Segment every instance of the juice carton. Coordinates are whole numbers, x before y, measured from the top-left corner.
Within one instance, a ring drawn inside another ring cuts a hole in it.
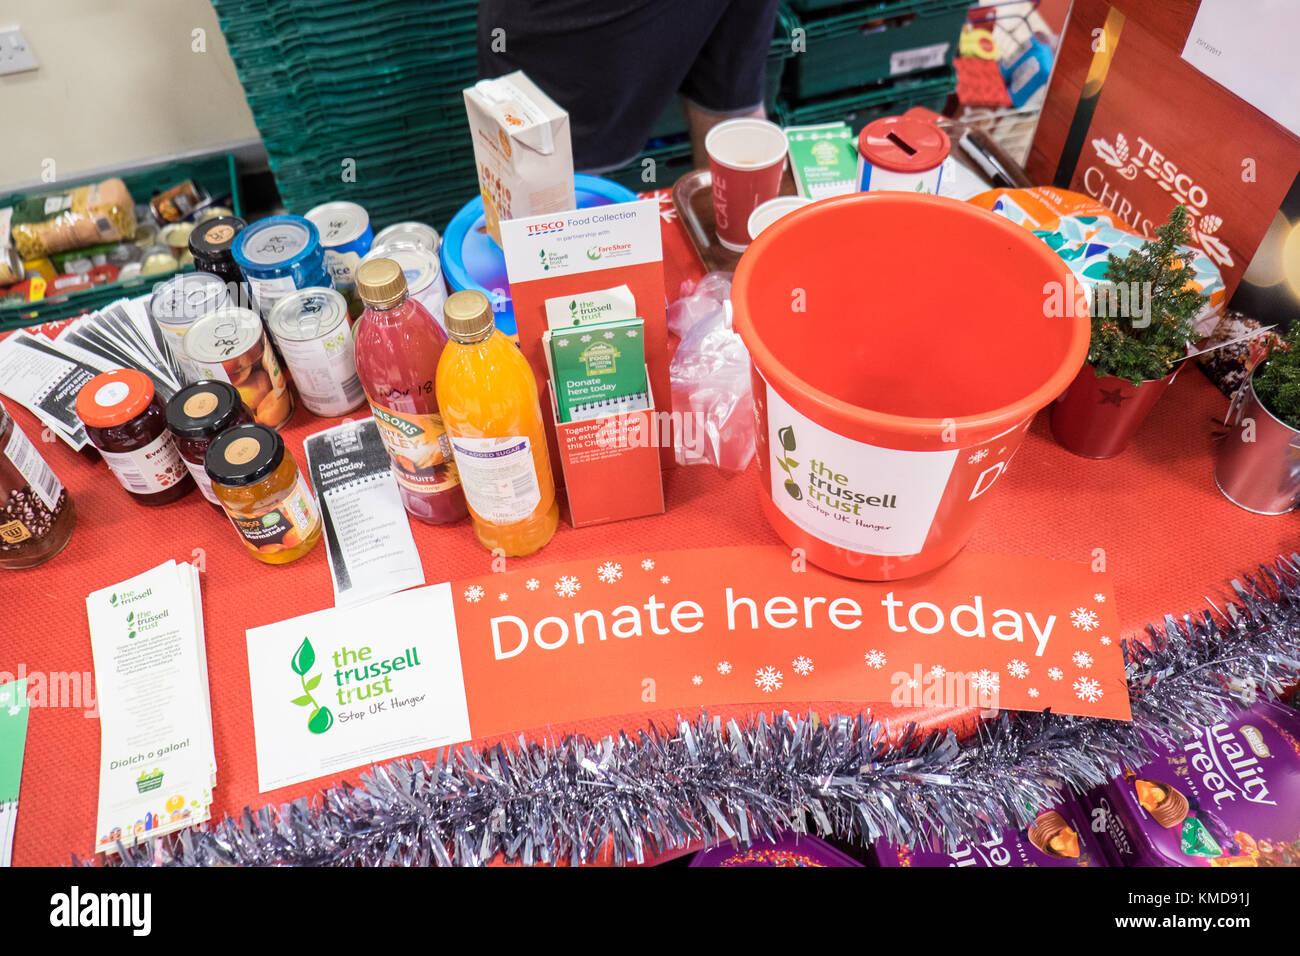
[[[521,70],[495,79],[481,80],[464,93],[487,229],[494,242],[501,244],[499,221],[575,209],[573,158],[568,114],[536,86]]]

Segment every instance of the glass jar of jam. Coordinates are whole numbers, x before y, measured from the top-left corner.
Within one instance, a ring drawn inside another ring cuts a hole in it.
[[[237,388],[229,383],[220,381],[209,381],[192,384],[178,392],[167,405],[167,427],[174,437],[177,450],[204,497],[220,508],[220,502],[213,491],[205,469],[205,457],[210,441],[223,431],[238,424],[253,424],[253,416],[244,404]]]
[[[301,473],[279,434],[267,425],[236,425],[224,431],[210,442],[205,458],[205,466],[215,494],[254,558],[269,564],[289,563],[304,555],[313,548],[321,536],[322,526],[320,511],[308,481]]]
[[[41,564],[59,554],[67,544],[75,524],[75,509],[67,491],[17,424],[0,404],[0,569],[21,569]]]
[[[194,484],[166,426],[166,411],[151,379],[142,372],[132,369],[117,369],[98,375],[83,386],[76,399],[76,411],[85,428],[88,437],[126,492],[140,504],[152,506],[176,501],[193,489]]]
[[[242,219],[232,216],[221,216],[199,223],[189,237],[188,246],[193,257],[196,270],[218,276],[227,284],[231,298],[238,306],[247,307],[248,299],[244,286],[243,274],[234,259],[231,248],[235,238],[247,225]]]

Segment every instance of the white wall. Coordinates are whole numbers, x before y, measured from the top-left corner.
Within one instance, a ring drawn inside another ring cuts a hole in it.
[[[0,6],[0,29],[19,25],[40,66],[37,71],[0,77],[0,190],[40,182],[44,160],[54,159],[56,179],[69,179],[80,173],[246,142],[259,136],[209,0],[5,0]],[[194,30],[203,29],[207,52],[194,52]]]

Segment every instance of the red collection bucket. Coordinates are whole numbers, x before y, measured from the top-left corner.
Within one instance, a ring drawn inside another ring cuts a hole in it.
[[[893,580],[927,572],[953,558],[967,542],[985,495],[1005,470],[1036,413],[1068,388],[1086,357],[1090,331],[1086,300],[1063,261],[1031,233],[986,210],[946,198],[881,192],[821,200],[789,214],[762,232],[739,262],[732,288],[735,326],[752,355],[762,507],[782,540],[828,571],[858,579]]]

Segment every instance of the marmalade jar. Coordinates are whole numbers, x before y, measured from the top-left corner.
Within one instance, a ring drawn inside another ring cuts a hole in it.
[[[267,564],[285,564],[303,556],[315,546],[321,536],[322,526],[320,511],[310,486],[278,433],[268,426],[254,424],[231,427],[212,440],[205,457],[205,467],[216,495],[253,557]]]
[[[70,538],[75,522],[75,509],[67,491],[17,424],[0,404],[0,569],[22,569],[41,564],[60,553]]]
[[[166,427],[166,411],[148,375],[134,369],[116,369],[96,376],[86,383],[78,393],[75,408],[89,438],[126,492],[140,504],[151,506],[174,502],[193,489],[194,484]]]
[[[205,498],[214,505],[221,506],[205,470],[205,455],[211,440],[223,431],[238,424],[254,424],[253,416],[242,400],[239,389],[227,382],[213,380],[190,385],[178,392],[167,405],[167,425],[173,436],[178,452]]]

